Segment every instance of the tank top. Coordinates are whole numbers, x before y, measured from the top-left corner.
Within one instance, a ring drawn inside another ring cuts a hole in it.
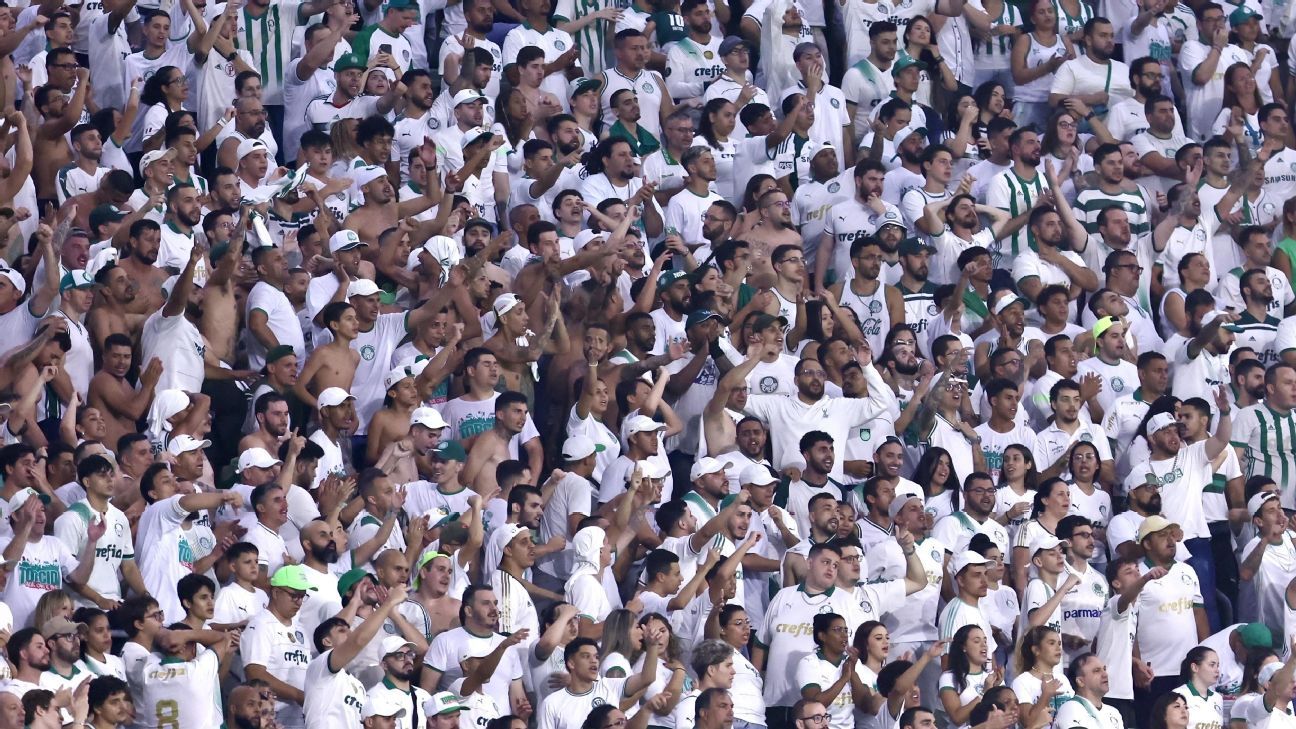
[[[839,297],[839,305],[847,307],[855,313],[865,338],[874,352],[882,352],[885,335],[892,328],[885,294],[886,286],[880,282],[876,282],[876,288],[872,294],[863,295],[853,291],[853,285],[860,279],[852,279],[845,282]]]
[[[1032,34],[1027,35],[1030,45],[1026,55],[1025,64],[1027,68],[1032,69],[1037,68],[1056,56],[1063,56],[1066,51],[1060,30],[1052,45],[1045,46]],[[1047,101],[1053,78],[1053,75],[1045,75],[1026,84],[1020,84],[1016,86],[1014,97],[1017,101],[1032,102],[1042,102]]]
[[[1007,35],[993,36],[989,41],[981,41],[974,36],[972,40],[972,48],[977,68],[985,70],[1009,68],[1013,36]],[[1019,26],[1023,22],[1020,13],[1015,5],[1008,0],[1003,0],[999,15],[990,19],[992,28],[1003,26]],[[983,2],[979,8],[985,10]]]
[[[784,297],[776,288],[769,289],[774,295],[779,303],[779,310],[778,315],[786,318],[788,322],[788,331],[795,329],[797,322],[797,303]]]

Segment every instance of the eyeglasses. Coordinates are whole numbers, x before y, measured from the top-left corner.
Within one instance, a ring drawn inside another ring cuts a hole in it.
[[[64,640],[72,642],[79,642],[81,639],[79,635],[75,633],[68,633],[54,636],[54,640]]]
[[[75,62],[69,63],[51,64],[47,67],[56,68],[66,70],[75,70],[80,68],[80,64]]]
[[[841,561],[849,562],[853,564],[857,564],[861,563],[862,559],[862,555],[854,555],[850,556],[845,556],[841,557]]]
[[[1077,124],[1073,122],[1059,121],[1057,124],[1058,128],[1065,129],[1069,129],[1073,130],[1077,128]]]
[[[803,717],[802,716],[799,720],[804,722],[811,723],[823,724],[828,722],[830,718],[830,714],[825,713]]]
[[[152,613],[145,614],[144,617],[146,619],[154,619],[160,622],[165,622],[165,614],[163,610],[159,610]]]
[[[288,597],[295,603],[302,603],[306,596],[306,591],[290,591],[286,589],[280,588],[280,592]]]
[[[804,259],[800,257],[787,257],[777,262],[777,263],[781,264],[786,263],[804,263]]]
[[[966,493],[973,496],[978,495],[994,493],[996,489],[988,487],[977,487],[975,488],[971,488],[965,489]]]
[[[791,202],[786,200],[781,201],[776,201],[768,204],[766,207],[770,207],[791,208]]]
[[[388,654],[388,658],[395,658],[401,660],[412,660],[415,656],[414,651],[408,650],[403,650],[394,653]]]

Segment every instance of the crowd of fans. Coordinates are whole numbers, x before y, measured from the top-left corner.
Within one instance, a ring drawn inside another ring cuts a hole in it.
[[[1292,729],[1296,720],[1296,294],[1290,277],[1296,261],[1296,5],[1280,0],[752,0],[60,0],[19,0],[0,18],[0,729]]]

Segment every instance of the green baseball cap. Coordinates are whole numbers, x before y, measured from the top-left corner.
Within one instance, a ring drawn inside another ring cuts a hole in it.
[[[443,461],[448,461],[452,460],[461,462],[465,462],[467,455],[462,445],[457,441],[443,441],[436,446],[432,452],[433,457]]]
[[[345,595],[356,585],[367,578],[373,578],[373,575],[360,568],[354,568],[345,573],[339,578],[337,587],[339,596],[345,599]]]
[[[265,360],[268,365],[288,356],[295,354],[295,350],[291,345],[281,344],[270,349],[267,353]]]
[[[88,275],[86,271],[78,269],[67,272],[61,277],[59,288],[60,293],[73,289],[87,289],[92,288],[95,284],[94,280]]]
[[[891,74],[894,76],[911,67],[917,67],[921,70],[927,68],[926,64],[914,58],[906,53],[901,53],[895,60],[891,69]]]
[[[367,62],[358,55],[354,53],[349,53],[343,55],[337,59],[334,65],[334,72],[340,72],[353,69],[364,70],[367,68]]]
[[[1246,623],[1235,630],[1245,648],[1264,648],[1269,649],[1273,647],[1273,636],[1269,627],[1262,623]]]
[[[1229,14],[1228,19],[1230,27],[1236,27],[1245,23],[1253,19],[1260,19],[1262,16],[1246,6],[1240,6]]]
[[[271,587],[281,588],[302,591],[316,591],[317,589],[310,581],[302,565],[286,565],[277,569],[272,576],[270,582]]]

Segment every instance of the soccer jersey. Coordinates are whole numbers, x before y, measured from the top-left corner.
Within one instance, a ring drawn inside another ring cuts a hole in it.
[[[485,656],[493,651],[505,638],[502,634],[476,635],[462,626],[440,633],[432,642],[424,658],[424,663],[429,667],[442,673],[438,686],[438,690],[448,690],[451,684],[464,676],[460,663],[464,658]],[[501,706],[509,706],[509,687],[512,681],[522,678],[522,666],[515,649],[506,651],[488,682],[482,687],[482,691]]]
[[[293,56],[291,42],[296,29],[303,19],[299,15],[300,0],[283,0],[265,7],[265,11],[259,16],[254,16],[248,11],[259,6],[245,5],[238,15],[238,25],[235,41],[237,46],[248,51],[255,61],[254,69],[259,72],[263,85],[262,99],[268,105],[283,104],[282,81],[285,69]]]
[[[118,600],[122,599],[120,566],[122,562],[135,560],[129,521],[123,512],[108,503],[107,514],[101,515],[95,511],[88,501],[82,500],[73,504],[54,523],[54,536],[65,545],[71,554],[78,555],[84,547],[89,524],[102,518],[107,522],[105,532],[95,545],[95,565],[86,584],[107,599]],[[73,592],[73,599],[79,606],[88,607],[93,604],[78,593]]]
[[[310,643],[295,616],[286,626],[267,609],[254,616],[243,631],[240,650],[245,665],[259,665],[264,667],[269,674],[297,689],[305,689],[307,671],[310,660]],[[303,708],[292,702],[275,700],[276,721],[283,727],[303,727],[305,723]]]
[[[1020,177],[1015,166],[992,178],[986,192],[987,204],[1005,210],[1013,217],[1021,215],[1030,210],[1036,200],[1048,186],[1043,174],[1037,170],[1035,177],[1029,180]],[[1011,236],[1009,255],[1013,256],[1028,249],[1033,242],[1033,238],[1027,229],[1023,228]]]
[[[143,673],[143,705],[136,707],[136,726],[151,729],[162,729],[172,727],[216,727],[222,724],[223,713],[219,680],[219,655],[214,651],[207,650],[198,654],[195,660],[186,662],[176,658],[164,658],[152,657],[146,662]]]
[[[606,704],[619,705],[624,693],[624,685],[628,679],[600,677],[593,684],[589,690],[578,694],[571,692],[570,687],[549,694],[541,704],[537,725],[538,729],[576,729],[593,708]]]
[[[1276,411],[1263,402],[1239,410],[1234,416],[1231,442],[1234,447],[1242,449],[1244,474],[1248,478],[1257,475],[1263,475],[1274,479],[1279,485],[1282,506],[1286,509],[1296,508],[1296,489],[1292,486],[1296,478],[1296,414],[1289,410],[1285,415]]]
[[[1194,609],[1203,605],[1197,574],[1188,564],[1173,561],[1167,574],[1159,579],[1147,582],[1141,594],[1138,607],[1139,623],[1136,635],[1142,659],[1150,666],[1157,677],[1178,675],[1182,658],[1198,641]],[[1145,560],[1140,563],[1140,574],[1146,574],[1153,566]]]
[[[812,637],[813,616],[826,612],[834,612],[844,616],[853,604],[853,595],[837,588],[831,588],[826,592],[812,595],[801,585],[781,589],[772,599],[766,611],[765,619],[757,631],[756,640],[767,649],[767,665],[785,669],[768,671],[765,677],[764,698],[767,706],[791,707],[800,697],[800,687],[796,685],[794,672],[786,669],[797,665],[803,657],[811,654],[815,649]]]
[[[1106,704],[1096,708],[1092,703],[1080,696],[1071,696],[1058,708],[1052,725],[1060,729],[1123,729],[1124,723],[1119,711],[1111,705]]]
[[[997,649],[998,645],[993,635],[992,627],[982,607],[970,605],[957,596],[949,601],[942,610],[938,624],[940,640],[950,641],[959,629],[967,625],[975,625],[981,628],[986,638],[987,646],[987,655],[993,655]]]
[[[811,686],[825,691],[839,680],[845,667],[845,661],[850,657],[844,656],[836,662],[827,659],[821,650],[817,650],[801,658],[795,668],[795,685],[802,691]],[[854,725],[853,714],[854,702],[851,684],[849,680],[832,702],[827,707],[830,718],[828,726],[834,729],[853,729]]]
[[[366,692],[363,684],[348,672],[345,667],[335,671],[329,664],[332,648],[321,653],[307,665],[305,673],[305,690],[304,711],[307,727],[356,727],[360,725],[364,705],[366,701]]]

